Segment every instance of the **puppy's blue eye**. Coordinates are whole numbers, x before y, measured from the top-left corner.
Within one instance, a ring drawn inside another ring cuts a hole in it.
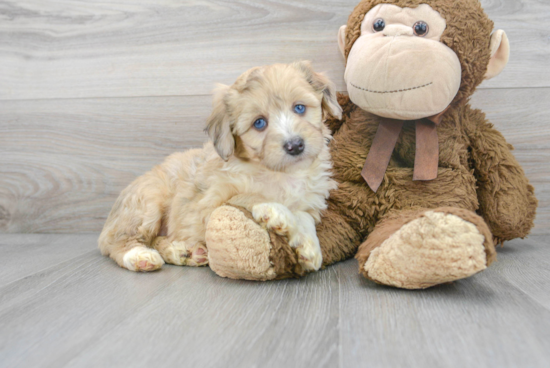
[[[294,107],[294,111],[298,114],[302,114],[305,113],[306,109],[307,108],[303,105],[299,104]]]
[[[261,131],[265,129],[267,125],[267,121],[263,118],[258,118],[254,123],[254,128]]]

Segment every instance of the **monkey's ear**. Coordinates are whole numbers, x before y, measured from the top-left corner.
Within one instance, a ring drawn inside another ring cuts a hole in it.
[[[490,79],[496,76],[501,73],[504,68],[507,64],[509,59],[510,49],[509,41],[506,34],[503,30],[497,30],[492,34],[490,44],[491,56],[485,76],[485,79]]]
[[[310,61],[301,61],[293,64],[294,66],[303,73],[308,81],[317,92],[321,92],[323,95],[321,106],[326,119],[332,116],[341,119],[341,108],[337,101],[335,86],[326,76],[321,73],[317,73],[313,69]]]
[[[346,35],[347,26],[345,25],[344,25],[340,27],[338,35],[338,45],[343,57],[345,58],[346,37]]]
[[[213,110],[210,116],[207,120],[207,126],[205,130],[213,142],[215,148],[220,157],[225,161],[234,153],[235,141],[231,129],[231,123],[226,109],[225,98],[230,88],[228,85],[217,84],[217,85],[213,93]]]

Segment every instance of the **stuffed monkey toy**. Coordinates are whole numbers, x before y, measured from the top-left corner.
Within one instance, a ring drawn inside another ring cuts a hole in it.
[[[537,202],[534,191],[504,138],[487,120],[484,113],[470,106],[469,100],[480,82],[498,75],[507,63],[510,43],[502,30],[493,31],[493,24],[476,0],[362,0],[350,15],[347,25],[341,27],[338,38],[339,47],[346,61],[345,80],[349,96],[338,96],[343,110],[342,118],[326,121],[334,136],[330,144],[333,161],[333,175],[339,188],[331,192],[327,209],[317,227],[325,266],[356,256],[362,276],[378,283],[407,289],[420,289],[468,277],[487,268],[496,258],[495,245],[514,238],[525,237],[533,226]],[[304,275],[286,239],[258,225],[246,210],[226,205],[217,209],[210,219],[206,235],[210,266],[220,276],[242,279],[269,280]]]

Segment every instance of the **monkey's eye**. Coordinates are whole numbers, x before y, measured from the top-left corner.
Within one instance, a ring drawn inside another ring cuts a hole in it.
[[[427,23],[423,21],[417,21],[413,26],[414,34],[417,36],[423,37],[424,36],[429,32],[429,27]]]
[[[267,126],[267,121],[263,118],[258,118],[254,123],[254,128],[259,131],[263,131]]]
[[[385,26],[385,22],[383,19],[379,18],[380,19],[376,19],[373,24],[373,30],[376,32],[380,32],[384,30]]]
[[[305,113],[306,109],[305,105],[299,104],[294,106],[294,110],[297,114],[301,114],[300,115]]]

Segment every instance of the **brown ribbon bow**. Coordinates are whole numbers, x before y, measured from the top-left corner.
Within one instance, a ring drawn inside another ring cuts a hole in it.
[[[371,189],[376,192],[382,182],[392,154],[403,125],[404,121],[386,118],[382,118],[378,128],[361,174]],[[446,110],[439,114],[425,119],[416,121],[416,147],[413,180],[426,181],[437,178],[439,151],[437,128],[441,121]]]

